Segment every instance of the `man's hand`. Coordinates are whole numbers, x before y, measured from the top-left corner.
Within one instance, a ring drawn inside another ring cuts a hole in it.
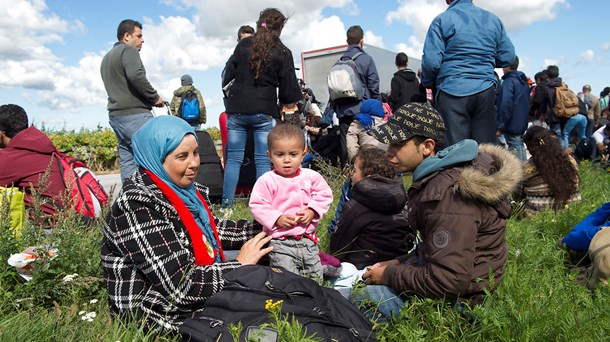
[[[248,265],[255,264],[259,261],[261,257],[267,254],[274,248],[271,246],[264,248],[262,247],[265,245],[272,239],[271,235],[267,236],[265,232],[261,232],[251,239],[246,242],[242,247],[236,259],[239,262],[243,265]]]
[[[309,208],[305,209],[296,213],[297,217],[297,222],[299,222],[305,225],[309,225],[316,215],[315,211]]]
[[[154,104],[155,107],[163,107],[165,105],[164,101],[160,95],[157,100]]]
[[[297,218],[295,216],[282,214],[277,220],[275,225],[281,228],[285,229],[290,228],[294,226],[299,222]]]
[[[367,270],[362,276],[362,278],[365,282],[365,284],[370,285],[383,285],[382,280],[383,274],[388,266],[393,265],[398,265],[400,262],[396,259],[385,261],[386,262],[380,262],[366,268]]]

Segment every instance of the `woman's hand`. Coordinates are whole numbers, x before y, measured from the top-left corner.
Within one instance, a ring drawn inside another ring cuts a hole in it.
[[[243,265],[247,265],[256,264],[260,259],[262,257],[272,251],[273,247],[269,246],[270,247],[262,248],[272,239],[271,235],[267,236],[265,232],[261,232],[251,239],[246,242],[242,247],[236,259],[239,262]]]

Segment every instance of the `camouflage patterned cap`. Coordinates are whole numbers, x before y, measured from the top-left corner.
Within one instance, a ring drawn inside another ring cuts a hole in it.
[[[398,109],[386,123],[369,132],[373,137],[379,141],[388,144],[398,143],[409,139],[414,136],[421,136],[426,138],[430,138],[438,142],[443,142],[445,138],[445,126],[441,115],[427,103],[408,103]]]

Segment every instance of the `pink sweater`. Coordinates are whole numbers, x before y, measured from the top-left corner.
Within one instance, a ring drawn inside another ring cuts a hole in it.
[[[256,182],[251,193],[249,204],[249,209],[255,220],[263,226],[265,232],[272,235],[273,239],[285,236],[296,236],[314,233],[317,225],[329,208],[333,200],[332,191],[323,177],[317,172],[303,167],[298,175],[291,178],[285,178],[272,171],[263,174]],[[285,229],[275,226],[277,219],[283,214],[292,215],[309,207],[317,213],[317,217],[308,225],[299,224],[289,229]]]

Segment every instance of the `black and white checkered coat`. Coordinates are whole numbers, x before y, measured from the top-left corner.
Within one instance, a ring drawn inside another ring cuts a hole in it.
[[[146,174],[138,171],[125,183],[122,190],[108,214],[104,228],[104,236],[101,251],[101,260],[111,313],[143,320],[148,329],[168,331],[172,330],[176,331],[185,319],[192,317],[194,313],[202,309],[205,300],[222,289],[224,285],[224,273],[240,266],[240,263],[234,260],[206,266],[195,266],[195,259],[190,238],[175,209],[165,198],[160,190]],[[245,220],[235,221],[215,219],[223,249],[239,249],[245,242],[261,231],[260,225]],[[197,188],[208,202],[207,188],[197,184]]]

